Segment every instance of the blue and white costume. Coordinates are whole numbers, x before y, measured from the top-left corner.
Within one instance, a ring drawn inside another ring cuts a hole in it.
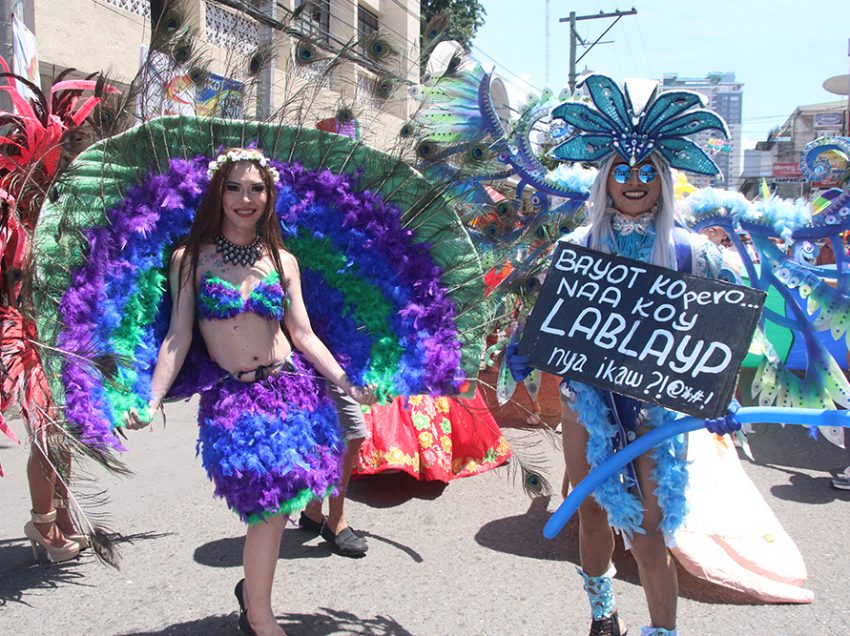
[[[593,469],[637,436],[636,429],[643,424],[653,428],[669,422],[677,416],[674,412],[608,391],[604,391],[577,381],[565,381],[561,387],[563,400],[576,414],[589,435],[585,457]],[[657,488],[655,492],[664,515],[662,527],[668,546],[672,541],[672,535],[682,522],[687,511],[685,492],[687,486],[686,445],[684,435],[666,440],[652,452],[656,467],[652,476]],[[594,491],[594,497],[607,513],[610,525],[627,536],[641,531],[644,506],[631,490],[638,486],[632,469],[623,474],[612,476]],[[652,212],[634,220],[610,209],[606,211],[606,221],[611,223],[611,232],[599,247],[605,252],[644,262],[650,262],[656,236]],[[722,257],[716,246],[703,236],[675,227],[673,238],[677,269],[682,272],[715,279],[720,271]],[[560,240],[586,246],[589,241],[588,226],[583,226]]]

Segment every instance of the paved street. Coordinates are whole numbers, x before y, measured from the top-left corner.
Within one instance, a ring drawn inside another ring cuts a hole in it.
[[[348,511],[353,525],[366,532],[371,550],[365,559],[352,560],[333,555],[321,539],[308,539],[294,528],[284,533],[273,603],[285,628],[292,636],[350,634],[435,636],[505,634],[587,634],[587,604],[573,567],[578,557],[574,520],[556,541],[546,541],[540,533],[548,514],[545,500],[528,500],[508,471],[502,470],[449,484],[417,483],[403,475],[380,476],[353,483]],[[98,511],[108,515],[108,526],[123,534],[121,570],[102,565],[89,555],[67,565],[36,565],[22,533],[29,507],[25,482],[25,450],[0,440],[0,459],[7,474],[0,483],[0,634],[49,635],[130,634],[202,634],[206,636],[237,633],[233,586],[241,577],[242,524],[211,494],[212,488],[194,455],[194,404],[170,405],[167,428],[131,434],[126,460],[135,475],[124,479],[97,475],[96,487],[108,489],[110,502]],[[850,493],[831,489],[828,474],[850,463],[850,452],[808,439],[803,429],[762,426],[750,440],[759,464],[745,467],[804,554],[815,599],[813,605],[754,605],[738,594],[681,574],[680,628],[683,635],[823,636],[850,632],[850,525]],[[634,564],[620,548],[615,560],[620,573],[616,585],[621,613],[636,636],[647,616]],[[561,471],[560,450],[545,449],[558,479]],[[516,440],[519,431],[507,429],[508,436]]]

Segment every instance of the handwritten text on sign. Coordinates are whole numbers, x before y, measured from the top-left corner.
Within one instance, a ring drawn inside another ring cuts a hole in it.
[[[748,348],[764,302],[764,292],[698,277],[599,252],[569,243],[560,243],[555,252],[553,262],[525,330],[518,351],[530,354],[532,364],[546,371],[699,417],[712,418],[724,414],[733,394],[737,374]]]

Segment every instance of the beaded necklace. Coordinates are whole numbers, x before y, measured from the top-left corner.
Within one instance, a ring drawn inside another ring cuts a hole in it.
[[[216,252],[222,255],[222,259],[225,263],[238,264],[245,266],[251,266],[261,257],[261,247],[260,236],[256,237],[254,241],[246,245],[237,245],[227,239],[223,234],[219,234],[214,240],[216,247]]]

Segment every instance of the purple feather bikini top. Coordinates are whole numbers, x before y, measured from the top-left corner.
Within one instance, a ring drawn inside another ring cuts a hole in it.
[[[198,291],[197,313],[200,320],[212,320],[232,318],[242,313],[251,312],[270,320],[282,321],[284,314],[284,304],[286,297],[277,271],[273,270],[267,276],[257,283],[247,298],[243,298],[239,287],[209,272],[203,275]]]

